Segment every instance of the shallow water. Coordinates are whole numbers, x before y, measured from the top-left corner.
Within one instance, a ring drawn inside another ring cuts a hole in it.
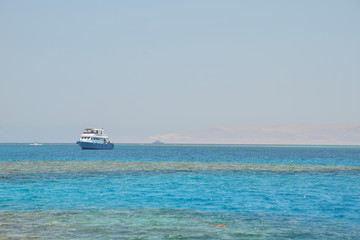
[[[237,214],[205,213],[183,209],[169,209],[157,208],[155,209],[121,209],[99,210],[65,211],[4,211],[0,216],[1,227],[0,234],[10,239],[356,239],[358,235],[356,227],[352,226],[344,227],[339,227],[334,223],[326,222],[316,219],[310,221],[301,218],[279,217],[269,216],[262,214]]]
[[[33,146],[4,144],[0,148],[0,239],[356,239],[360,238],[360,171],[359,148],[355,147],[227,146],[126,146],[122,149],[117,146],[117,151],[83,151],[70,145]],[[17,158],[10,150],[15,148],[18,154]],[[299,159],[304,159],[307,164],[300,164]],[[76,160],[71,160],[74,156],[82,156]],[[10,151],[9,159],[4,159]]]

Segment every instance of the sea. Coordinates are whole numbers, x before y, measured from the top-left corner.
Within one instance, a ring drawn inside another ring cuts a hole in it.
[[[81,150],[77,144],[46,144],[40,145],[18,144],[0,144],[0,239],[217,239],[360,239],[360,146],[232,145],[115,144],[114,150]]]

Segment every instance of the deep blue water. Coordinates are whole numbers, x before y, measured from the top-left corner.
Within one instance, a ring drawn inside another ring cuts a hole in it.
[[[360,146],[311,146],[205,145],[135,145],[117,144],[113,151],[101,151],[81,150],[76,144],[45,144],[41,146],[32,146],[25,144],[0,144],[0,235],[8,238],[67,239],[286,239],[360,239]],[[257,170],[244,168],[233,163],[245,163]],[[331,166],[325,170],[320,169],[322,165]],[[148,162],[148,168],[144,168],[143,162]],[[175,163],[181,161],[181,168]],[[290,170],[285,167],[289,165],[293,166]],[[341,166],[348,166],[344,171]],[[304,171],[303,164],[308,166]]]
[[[158,145],[146,144],[142,145],[138,144],[116,144],[114,150],[110,151],[79,151],[79,146],[75,144],[47,144],[40,146],[34,146],[27,144],[0,144],[0,161],[86,161],[93,160],[116,161],[147,161],[151,162],[164,161],[182,161],[189,162],[193,161],[202,162],[233,162],[256,163],[295,164],[315,164],[338,165],[360,165],[360,146],[296,146],[266,145],[262,146],[256,145]]]

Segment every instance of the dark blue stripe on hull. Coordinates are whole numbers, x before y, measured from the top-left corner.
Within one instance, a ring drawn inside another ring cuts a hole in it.
[[[86,142],[82,142],[78,141],[77,144],[79,144],[82,149],[87,150],[112,150],[114,148],[114,144],[113,143],[103,144],[90,143]]]

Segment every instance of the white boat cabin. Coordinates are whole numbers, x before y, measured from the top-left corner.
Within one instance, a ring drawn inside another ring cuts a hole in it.
[[[110,138],[108,136],[104,135],[104,131],[103,129],[87,128],[86,128],[82,135],[80,137],[80,142],[87,142],[92,143],[105,144],[110,142]]]

